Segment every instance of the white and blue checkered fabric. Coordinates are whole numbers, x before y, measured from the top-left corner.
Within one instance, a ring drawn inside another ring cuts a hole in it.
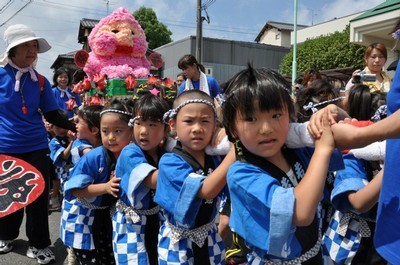
[[[324,255],[329,255],[331,259],[339,264],[351,264],[351,262],[359,248],[360,243],[361,239],[360,226],[360,221],[354,218],[351,218],[348,224],[348,228],[344,237],[338,233],[339,227],[340,222],[344,215],[344,214],[336,210],[331,218],[329,225],[323,237],[323,249]]]
[[[69,176],[69,169],[68,171],[66,167],[56,167],[56,173],[57,179],[64,181],[68,180]]]
[[[193,264],[193,255],[192,244],[194,244],[190,239],[186,238],[181,239],[180,241],[174,244],[171,243],[171,228],[167,227],[164,222],[160,229],[158,248],[159,261],[159,265],[184,265]],[[223,242],[221,238],[217,232],[217,228],[214,223],[214,227],[208,232],[208,249],[210,261],[210,265],[225,265],[225,247]]]
[[[115,211],[113,218],[113,246],[115,258],[117,264],[125,264],[148,265],[148,259],[144,242],[145,236],[146,216],[142,215],[138,223],[127,223],[126,219],[125,214],[118,211]]]
[[[92,227],[94,219],[94,210],[84,207],[75,199],[68,201],[64,198],[62,208],[62,212],[60,228],[60,237],[66,246],[69,246],[78,249],[91,250],[95,249],[94,243],[92,235]]]

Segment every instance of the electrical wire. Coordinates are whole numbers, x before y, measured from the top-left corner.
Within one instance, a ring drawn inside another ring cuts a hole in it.
[[[0,10],[0,14],[4,12],[14,1],[15,0],[9,0]]]
[[[4,25],[13,18],[26,7],[30,4],[31,4],[33,0],[29,0],[29,2],[28,2],[18,10],[9,18],[4,22],[1,25],[0,23],[0,27],[2,27]]]

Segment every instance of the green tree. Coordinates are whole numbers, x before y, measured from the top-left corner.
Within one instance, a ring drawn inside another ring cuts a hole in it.
[[[319,70],[325,70],[350,67],[357,68],[362,68],[364,64],[363,58],[365,47],[354,43],[350,43],[349,38],[350,34],[349,25],[341,32],[338,32],[312,39],[308,39],[303,43],[297,47],[297,70],[299,74],[315,67]],[[280,65],[280,69],[283,75],[292,75],[293,48],[283,59]]]
[[[149,49],[154,49],[168,43],[172,41],[171,37],[172,33],[167,27],[167,26],[162,23],[158,21],[156,13],[151,8],[147,8],[142,6],[136,11],[132,14],[139,23],[143,29],[146,35]]]

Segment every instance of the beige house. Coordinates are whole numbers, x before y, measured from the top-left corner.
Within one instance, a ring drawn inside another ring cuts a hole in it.
[[[259,43],[290,48],[291,46],[291,38],[290,40],[291,33],[294,29],[293,24],[277,22],[272,21],[268,21],[257,36],[255,42]],[[308,26],[302,25],[297,25],[297,30],[302,29]]]

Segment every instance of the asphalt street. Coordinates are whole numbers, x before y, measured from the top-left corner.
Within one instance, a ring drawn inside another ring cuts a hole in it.
[[[14,241],[14,246],[12,251],[6,254],[0,254],[0,265],[37,265],[38,263],[36,259],[31,259],[26,256],[26,252],[28,248],[28,244],[27,239],[25,232],[25,218],[22,225],[21,224],[20,234],[18,238]],[[50,248],[55,254],[57,260],[51,264],[56,265],[60,265],[64,264],[67,254],[65,247],[59,237],[60,211],[56,212],[52,212],[49,216],[50,233],[52,244]]]
[[[14,246],[12,251],[6,254],[0,254],[0,265],[37,265],[38,263],[36,259],[31,259],[26,256],[26,252],[28,248],[28,243],[25,231],[25,217],[21,226],[20,233],[19,237],[14,241]],[[63,243],[59,237],[59,227],[61,214],[59,210],[58,212],[50,212],[49,219],[50,233],[52,244],[50,248],[54,253],[56,257],[56,261],[50,264],[55,265],[61,265],[66,264],[66,260],[67,254],[65,247]],[[229,246],[231,242],[230,233],[228,235],[226,242],[227,246]]]

